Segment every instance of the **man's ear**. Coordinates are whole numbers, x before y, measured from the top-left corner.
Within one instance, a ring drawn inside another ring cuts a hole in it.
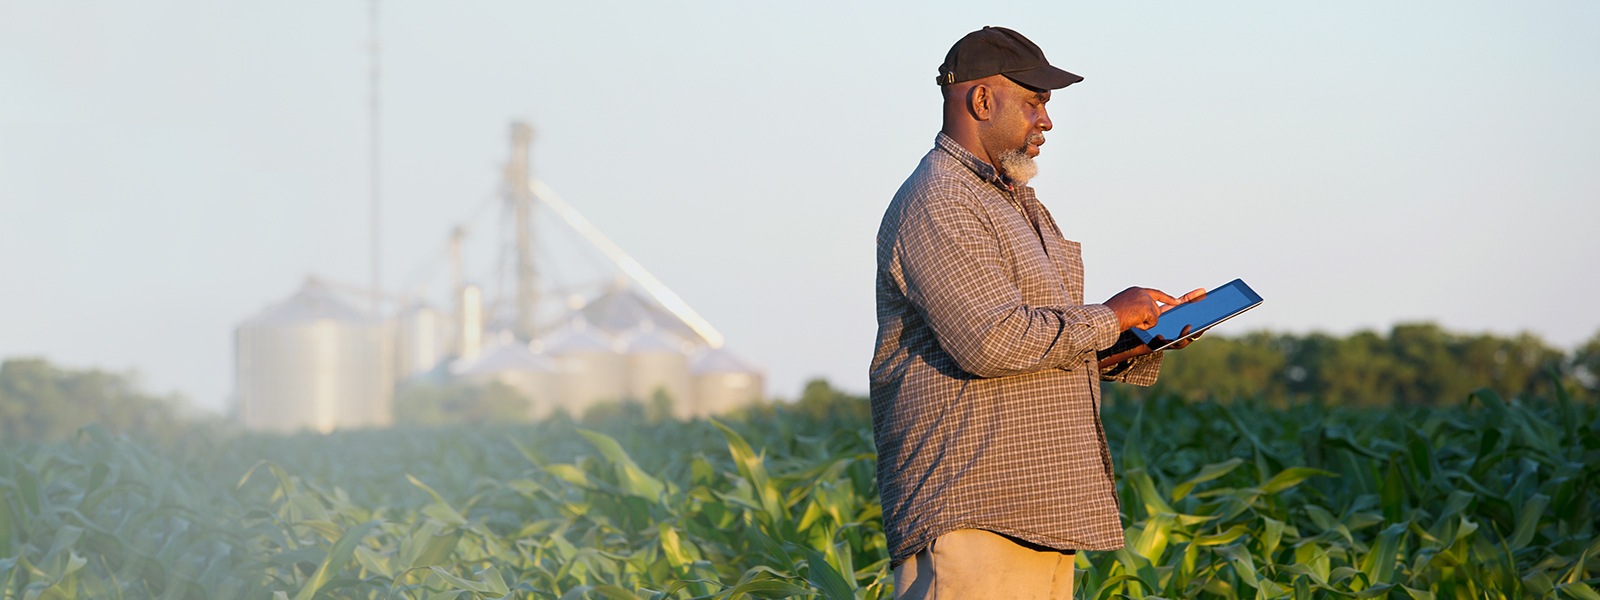
[[[975,85],[970,88],[967,95],[967,103],[968,109],[974,119],[980,121],[991,120],[994,108],[994,101],[992,91],[987,85]]]

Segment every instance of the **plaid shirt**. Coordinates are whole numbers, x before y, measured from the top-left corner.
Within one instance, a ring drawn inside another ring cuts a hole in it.
[[[1054,549],[1113,550],[1124,544],[1112,464],[1099,414],[1102,378],[1149,386],[1160,368],[1161,352],[1143,356],[1101,371],[1098,359],[1139,342],[1119,329],[1115,313],[1105,305],[1084,305],[1080,244],[1066,240],[1031,188],[1011,185],[994,168],[943,134],[890,202],[878,234],[876,293],[879,330],[871,370],[871,397],[884,525],[893,562],[899,564],[943,533],[968,528],[988,530]]]

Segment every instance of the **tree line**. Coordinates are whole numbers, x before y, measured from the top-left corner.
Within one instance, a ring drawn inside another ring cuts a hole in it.
[[[1208,335],[1190,347],[1167,358],[1158,384],[1150,389],[1116,385],[1113,396],[1176,395],[1190,399],[1250,397],[1273,401],[1317,400],[1330,405],[1385,406],[1394,404],[1439,405],[1461,402],[1474,390],[1488,387],[1506,396],[1545,396],[1553,383],[1571,392],[1600,393],[1600,332],[1569,354],[1530,334],[1507,336],[1455,334],[1428,322],[1397,325],[1383,335],[1369,330],[1347,335],[1258,332],[1235,337]],[[171,439],[195,428],[228,428],[221,417],[201,414],[186,407],[180,398],[145,393],[132,374],[58,367],[41,358],[16,358],[0,362],[0,443],[68,439],[87,423],[98,423],[113,432],[154,439]],[[397,407],[410,425],[514,420],[526,410],[510,390],[453,384],[406,391],[397,397]],[[795,399],[777,399],[748,410],[769,411],[777,404],[819,418],[869,416],[862,396],[818,380],[810,381]],[[657,405],[611,405],[593,415],[581,416],[586,421],[622,416],[649,418],[665,411]]]
[[[93,369],[81,370],[60,367],[40,358],[14,358],[0,363],[0,443],[71,439],[85,424],[98,423],[112,431],[145,438],[168,439],[197,424],[202,417],[190,413],[178,397],[153,395],[142,390],[132,374]]]
[[[1375,406],[1396,404],[1439,405],[1464,401],[1473,390],[1487,387],[1505,395],[1528,396],[1548,391],[1553,384],[1572,390],[1600,391],[1600,332],[1569,354],[1528,333],[1505,337],[1486,334],[1463,334],[1447,331],[1432,323],[1398,324],[1385,334],[1365,330],[1341,337],[1323,333],[1297,334],[1258,332],[1236,337],[1207,335],[1185,350],[1169,355],[1153,393],[1175,393],[1192,399],[1206,395],[1259,397],[1269,400],[1316,399],[1330,404]]]

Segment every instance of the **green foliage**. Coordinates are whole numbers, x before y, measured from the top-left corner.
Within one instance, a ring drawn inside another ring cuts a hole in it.
[[[1506,338],[1487,335],[1464,335],[1447,332],[1432,324],[1404,324],[1395,326],[1386,337],[1367,331],[1340,338],[1322,334],[1297,335],[1260,332],[1237,337],[1208,336],[1165,363],[1156,393],[1175,393],[1194,399],[1210,394],[1225,398],[1235,396],[1259,397],[1280,403],[1295,399],[1315,398],[1331,404],[1386,406],[1394,403],[1432,405],[1457,403],[1477,388],[1490,387],[1517,395],[1531,394],[1546,383],[1551,372],[1561,375],[1566,383],[1576,388],[1578,370],[1594,373],[1600,354],[1600,335],[1569,358],[1528,333]]]
[[[871,420],[870,405],[867,398],[851,394],[833,387],[824,379],[812,379],[806,383],[799,398],[789,402],[782,401],[748,408],[746,412],[753,416],[770,418],[781,412],[819,424],[854,424]]]
[[[1572,363],[1575,374],[1588,389],[1600,392],[1600,332],[1598,332],[1575,351],[1572,358]]]
[[[600,423],[622,421],[654,425],[673,418],[674,401],[664,388],[656,388],[648,402],[632,398],[598,403],[583,411],[582,420],[587,423]]]
[[[490,388],[418,391],[408,424],[394,429],[280,436],[190,427],[117,375],[66,372],[39,361],[10,361],[0,367],[0,462],[0,599],[113,598],[309,600],[317,598],[835,598],[878,599],[892,597],[892,579],[882,531],[868,401],[813,380],[796,402],[755,405],[720,422],[672,420],[669,401],[634,404],[531,424]],[[1104,412],[1107,437],[1118,459],[1127,548],[1078,555],[1078,598],[1435,598],[1600,598],[1600,403],[1593,391],[1599,335],[1560,368],[1578,378],[1552,387],[1541,401],[1537,366],[1562,361],[1534,338],[1503,340],[1455,336],[1422,325],[1380,335],[1210,338],[1168,362],[1163,378],[1201,367],[1233,386],[1227,401],[1190,402],[1172,393],[1134,401],[1112,387]],[[1510,399],[1484,389],[1461,390],[1457,359],[1509,386]],[[87,412],[94,403],[114,403],[110,427],[72,425],[64,406]],[[1401,390],[1366,402],[1383,408],[1352,406],[1362,390]],[[1459,391],[1461,402],[1423,401]]]
[[[197,437],[159,450],[91,426],[70,442],[0,449],[0,598],[698,598],[889,598],[892,584],[875,484],[875,460],[864,400],[817,384],[809,402],[758,407],[724,422],[648,420],[641,414],[576,424],[564,417],[536,424],[463,426],[273,436]],[[1189,403],[1172,396],[1106,403],[1106,432],[1118,458],[1128,547],[1120,551],[1079,555],[1078,598],[1591,597],[1600,576],[1600,405],[1556,394],[1552,401],[1508,400],[1484,389],[1460,405],[1373,410],[1300,403],[1274,408],[1259,400]]]
[[[1480,389],[1465,406],[1438,408],[1407,406],[1375,411],[1303,403],[1272,409],[1259,400],[1190,404],[1168,396],[1106,412],[1108,437],[1125,440],[1121,460],[1130,549],[1079,559],[1089,569],[1079,588],[1081,597],[1143,596],[1368,597],[1585,597],[1600,567],[1595,522],[1600,499],[1600,408],[1591,402],[1579,407],[1560,395],[1555,402],[1507,402],[1492,392]]]
[[[153,397],[139,391],[130,376],[97,370],[77,371],[58,368],[41,359],[9,359],[0,364],[0,442],[58,440],[70,438],[81,428],[91,423],[97,423],[111,431],[144,437],[166,438],[184,429],[184,419],[180,418],[179,403],[175,398]]]
[[[529,413],[530,401],[515,389],[498,382],[483,384],[460,382],[443,383],[415,382],[403,386],[396,390],[394,410],[397,423],[428,426],[455,424],[471,424],[525,421]]]

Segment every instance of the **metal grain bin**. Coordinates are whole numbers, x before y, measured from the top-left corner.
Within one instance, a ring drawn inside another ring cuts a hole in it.
[[[688,353],[690,349],[683,340],[655,328],[652,321],[647,320],[626,342],[628,373],[628,391],[631,398],[647,404],[653,401],[658,391],[665,394],[672,403],[672,414],[678,419],[688,419],[696,415],[695,402],[690,374]]]
[[[599,403],[620,401],[627,396],[627,356],[618,351],[614,341],[591,328],[581,316],[573,316],[566,325],[545,338],[542,344],[543,352],[555,359],[561,379],[561,394],[556,405],[572,415],[580,416],[590,407]]]
[[[446,315],[426,304],[415,304],[405,309],[395,318],[398,336],[396,349],[398,378],[402,380],[433,370],[446,356],[448,348]]]
[[[243,426],[249,430],[288,432],[310,429],[325,433],[340,428],[380,427],[392,424],[394,357],[389,325],[343,302],[328,287],[310,278],[298,293],[238,326],[236,333],[236,380],[239,414]]]
[[[749,366],[725,349],[707,349],[701,351],[691,362],[693,392],[696,399],[695,416],[705,416],[721,414],[759,401],[764,395],[764,376],[761,371]]]
[[[530,402],[527,416],[531,419],[538,419],[549,415],[556,405],[556,400],[561,391],[556,362],[552,358],[536,354],[506,332],[499,340],[485,347],[476,359],[458,359],[451,367],[452,374],[460,379],[482,385],[496,381],[515,390]]]

